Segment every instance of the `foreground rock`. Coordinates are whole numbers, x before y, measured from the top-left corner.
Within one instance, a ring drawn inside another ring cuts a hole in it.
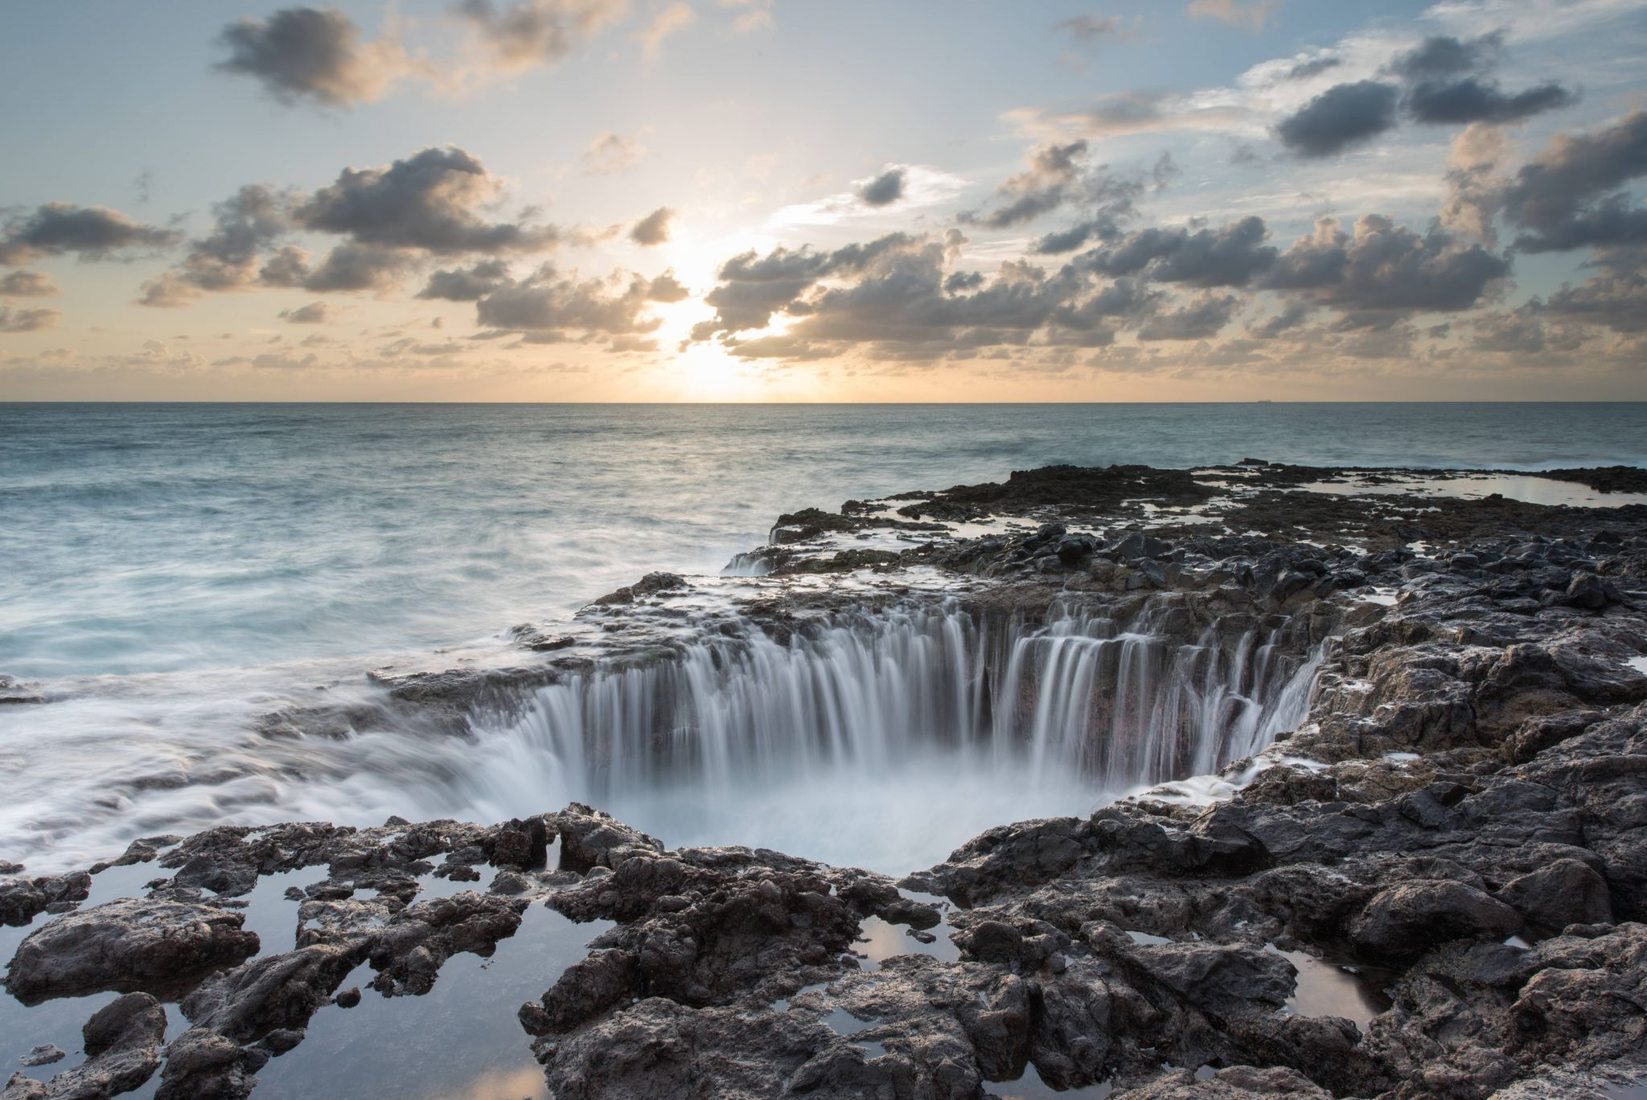
[[[886,584],[753,596],[729,612],[696,610],[691,580],[657,573],[590,608],[572,634],[518,634],[545,662],[527,669],[383,679],[392,707],[427,717],[417,730],[463,735],[471,711],[600,660],[669,660],[673,629],[690,614],[725,616],[717,626],[786,641],[844,603],[905,608],[921,597],[895,571],[931,570],[968,614],[1040,621],[1056,600],[1161,631],[1190,646],[1250,635],[1275,639],[1271,648],[1322,654],[1306,718],[1268,749],[1196,787],[1172,783],[1080,817],[999,825],[905,880],[739,847],[676,850],[587,805],[486,826],[444,820],[356,829],[318,823],[223,828],[136,846],[128,856],[158,868],[148,896],[84,908],[90,875],[0,879],[0,920],[33,927],[11,962],[6,988],[25,1001],[107,990],[126,993],[86,1024],[86,1061],[44,1081],[14,1077],[3,1097],[104,1096],[154,1082],[162,1098],[250,1096],[267,1061],[298,1048],[326,1005],[429,993],[454,955],[489,955],[537,905],[604,930],[569,968],[537,975],[542,993],[517,1008],[522,1037],[556,1100],[807,1097],[983,1100],[1036,1076],[1056,1090],[1107,1082],[1128,1100],[1341,1096],[1472,1100],[1594,1096],[1597,1085],[1647,1073],[1647,508],[1546,508],[1509,501],[1303,494],[1296,487],[1350,474],[1259,464],[1216,472],[1054,468],[975,486],[785,516],[753,563],[782,575],[853,571]],[[236,906],[270,875],[308,871],[290,891],[291,939],[259,944]],[[346,736],[369,715],[288,715],[291,736]],[[1571,481],[1630,493],[1642,482],[1622,471],[1571,472]],[[927,538],[945,522],[977,523],[1012,515],[977,537]],[[183,1019],[169,1036],[154,997],[176,999]],[[413,1036],[407,1051],[431,1058],[439,1037]],[[908,545],[854,547],[839,540],[891,538]],[[580,649],[596,629],[608,651]]]

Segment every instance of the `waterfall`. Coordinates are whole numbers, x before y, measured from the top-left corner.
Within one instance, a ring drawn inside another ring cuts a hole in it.
[[[1201,623],[1181,605],[1167,601],[1117,622],[1098,611],[1057,605],[1041,620],[969,611],[953,603],[838,615],[803,627],[781,641],[752,626],[742,635],[706,637],[649,663],[597,668],[536,691],[525,708],[482,736],[506,738],[539,769],[555,772],[558,787],[578,790],[596,801],[647,790],[689,787],[711,800],[824,772],[876,778],[917,758],[945,757],[972,769],[1012,768],[1039,783],[1079,781],[1094,790],[1113,791],[1209,772],[1262,748],[1304,718],[1318,658],[1298,621],[1229,615]]]

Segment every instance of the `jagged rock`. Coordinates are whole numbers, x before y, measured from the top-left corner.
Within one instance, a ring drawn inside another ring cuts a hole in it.
[[[1456,881],[1436,880],[1405,883],[1385,889],[1368,901],[1349,928],[1350,937],[1360,949],[1380,958],[1414,957],[1440,943],[1459,938],[1503,937],[1518,931],[1522,920],[1510,907],[1474,887]]]
[[[690,586],[684,578],[676,574],[661,572],[656,572],[648,574],[633,585],[622,587],[595,600],[593,605],[601,607],[634,603],[635,600],[662,592],[679,590]]]
[[[52,1044],[36,1045],[19,1060],[20,1064],[31,1067],[35,1067],[54,1063],[60,1061],[67,1056],[66,1052]]]
[[[97,1100],[139,1088],[151,1078],[160,1063],[160,1049],[166,1026],[165,1012],[154,998],[144,993],[131,993],[119,998],[97,1011],[81,1029],[86,1061],[41,1083],[20,1075],[14,1076],[0,1096],[4,1100]]]
[[[55,876],[45,876],[28,879],[17,878],[0,883],[0,924],[15,926],[26,926],[40,913],[50,908],[64,903],[84,900],[89,894],[92,878],[89,873],[82,871]]]
[[[1575,924],[1612,924],[1613,916],[1607,883],[1593,868],[1578,859],[1562,859],[1510,881],[1498,892],[1497,899],[1519,910],[1529,923],[1543,929],[1556,930]]]
[[[152,899],[124,899],[56,918],[24,939],[12,958],[5,988],[24,1003],[103,990],[166,992],[209,971],[235,964],[258,950],[258,936],[241,928],[245,917],[210,904]]]

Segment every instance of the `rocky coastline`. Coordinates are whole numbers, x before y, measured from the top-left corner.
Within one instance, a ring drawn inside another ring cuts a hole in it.
[[[809,1097],[962,1100],[995,1096],[1456,1098],[1625,1097],[1647,1065],[1647,470],[1556,470],[1535,479],[1581,503],[1536,503],[1511,495],[1517,473],[1314,469],[1249,460],[1204,470],[1048,467],[1004,480],[782,515],[765,545],[730,564],[746,584],[654,573],[595,602],[566,627],[518,626],[516,667],[375,675],[376,704],[271,711],[248,737],[346,738],[385,722],[463,738],[476,711],[512,707],[522,691],[600,666],[669,661],[686,629],[787,640],[837,611],[946,601],[970,615],[1036,619],[1072,601],[1129,622],[1140,614],[1182,643],[1260,629],[1317,658],[1304,720],[1192,788],[1183,774],[1084,816],[999,824],[935,865],[900,878],[749,848],[676,848],[581,803],[495,824],[392,819],[373,829],[309,822],[144,838],[106,865],[38,877],[0,857],[0,924],[17,933],[4,985],[22,1021],[35,1006],[97,995],[74,1056],[41,1047],[0,1092],[4,1100],[141,1095],[175,1098],[252,1096],[270,1063],[298,1057],[322,1027],[345,1028],[361,999],[429,996],[456,955],[491,956],[544,907],[585,931],[577,957],[531,974],[542,994],[504,1008],[546,1095],[562,1100]],[[250,914],[275,885],[292,939],[271,944],[250,927]],[[0,679],[0,703],[51,706],[34,686]],[[103,898],[97,884],[115,873],[131,888]]]

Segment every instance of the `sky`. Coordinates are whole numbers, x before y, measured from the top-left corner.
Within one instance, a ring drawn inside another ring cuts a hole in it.
[[[412,0],[314,7],[176,0],[86,3],[9,5],[0,20],[0,95],[8,105],[0,196],[0,400],[809,401],[1647,400],[1647,0],[1494,0],[1353,4],[1315,0],[1169,0],[1159,3],[961,0]]]

